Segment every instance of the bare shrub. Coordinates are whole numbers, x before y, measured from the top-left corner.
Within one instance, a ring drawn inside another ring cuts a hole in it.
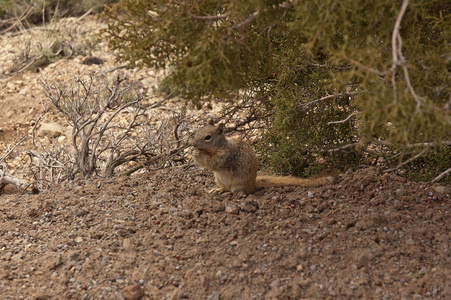
[[[30,170],[34,178],[35,186],[40,190],[45,189],[55,183],[60,183],[66,180],[71,180],[75,178],[77,168],[76,167],[74,157],[68,149],[58,143],[54,143],[50,149],[43,148],[40,152],[36,149],[27,152],[30,157],[31,162],[30,165]]]
[[[167,161],[181,153],[187,144],[178,138],[177,132],[172,139],[168,134],[170,128],[175,128],[175,133],[182,122],[180,117],[161,118],[158,128],[152,128],[147,125],[147,115],[164,103],[165,99],[159,102],[147,106],[143,105],[143,97],[139,91],[138,85],[123,78],[117,77],[113,80],[108,80],[104,77],[92,75],[85,79],[79,78],[70,86],[58,83],[48,83],[43,81],[44,92],[51,102],[65,117],[72,130],[71,142],[73,149],[73,170],[65,173],[73,175],[80,173],[84,176],[96,175],[103,177],[113,176],[118,167],[123,167],[126,174],[131,174],[144,167],[152,165],[164,167],[172,164]],[[46,155],[35,156],[46,166],[55,165]],[[54,161],[59,161],[60,166],[64,165],[53,152],[51,156]],[[70,158],[66,157],[62,160],[67,162]]]

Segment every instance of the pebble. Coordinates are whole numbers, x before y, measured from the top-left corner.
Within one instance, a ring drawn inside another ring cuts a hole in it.
[[[419,294],[414,294],[413,297],[414,300],[421,300],[422,298],[423,297]]]
[[[435,187],[434,188],[434,189],[437,193],[442,194],[446,192],[447,192],[447,188],[444,186],[437,186]]]
[[[237,206],[233,205],[226,205],[225,208],[225,212],[228,213],[234,214],[238,214],[239,210]]]
[[[23,254],[21,253],[20,253],[13,255],[11,258],[11,260],[17,263],[22,260],[23,256]]]
[[[403,187],[399,187],[401,188],[396,189],[395,194],[398,196],[403,196],[405,193],[405,189]]]
[[[405,241],[406,245],[411,246],[415,245],[415,243],[413,239],[411,238],[410,238]]]
[[[219,300],[220,298],[220,293],[221,295],[220,291],[216,291],[214,292],[208,296],[207,295],[207,300]]]
[[[270,283],[270,287],[273,289],[279,287],[280,283],[279,280],[275,280]]]
[[[141,299],[144,295],[144,290],[141,288],[140,283],[136,283],[136,284],[124,287],[122,290],[122,296],[123,296],[125,300],[137,300]]]

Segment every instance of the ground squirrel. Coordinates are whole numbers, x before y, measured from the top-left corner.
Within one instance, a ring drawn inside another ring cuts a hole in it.
[[[236,193],[241,191],[247,194],[253,193],[257,187],[272,186],[286,186],[290,185],[301,186],[317,186],[334,183],[334,176],[327,176],[316,178],[306,179],[287,176],[257,176],[258,162],[256,155],[253,149],[247,142],[241,140],[225,138],[224,130],[224,126],[221,122],[217,127],[211,119],[209,124],[197,130],[194,134],[191,144],[194,148],[193,156],[196,162],[201,166],[206,168],[214,173],[216,183],[220,187],[213,191],[222,192],[229,192]]]

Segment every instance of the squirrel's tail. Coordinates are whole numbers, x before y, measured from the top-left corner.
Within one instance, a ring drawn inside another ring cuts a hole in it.
[[[335,181],[335,176],[326,176],[311,178],[299,178],[291,176],[257,176],[256,183],[257,187],[281,186],[300,186],[307,187],[320,186],[329,184],[333,184]]]

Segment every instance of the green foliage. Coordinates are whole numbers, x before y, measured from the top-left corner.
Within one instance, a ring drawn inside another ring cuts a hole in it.
[[[0,18],[4,18],[10,8],[11,3],[7,0],[0,0]]]
[[[163,86],[167,91],[176,92],[195,103],[217,97],[233,101],[245,92],[263,101],[260,115],[268,115],[266,129],[260,150],[268,164],[280,172],[304,175],[327,166],[337,166],[343,169],[354,168],[378,156],[407,158],[415,154],[413,144],[428,143],[427,154],[438,146],[451,140],[451,82],[450,78],[451,60],[451,6],[447,0],[399,1],[384,0],[375,2],[346,0],[280,1],[275,0],[229,1],[166,1],[123,0],[104,11],[103,17],[108,25],[103,32],[112,49],[119,51],[119,59],[137,66],[148,66],[160,69],[171,68]],[[448,161],[444,159],[430,163],[445,166]],[[427,168],[436,175],[444,168]],[[384,151],[376,151],[378,144],[385,144]]]
[[[428,181],[432,180],[435,174],[440,174],[448,169],[451,165],[451,150],[449,146],[447,147],[443,147],[429,151],[428,151],[426,155],[419,158],[410,163],[406,166],[407,174],[411,177],[417,180]],[[449,178],[446,182],[450,182]]]

